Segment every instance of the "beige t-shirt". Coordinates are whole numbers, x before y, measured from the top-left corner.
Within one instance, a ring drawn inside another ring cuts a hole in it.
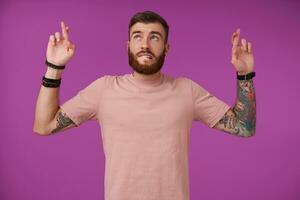
[[[90,119],[97,119],[100,124],[105,158],[105,200],[189,200],[189,180],[188,161],[189,135],[192,121],[200,121],[212,128],[223,116],[230,107],[225,103],[212,95],[194,81],[183,77],[175,79],[165,74],[161,73],[160,77],[150,80],[139,79],[131,74],[115,76],[107,75],[97,79],[60,107],[70,117],[77,126]]]

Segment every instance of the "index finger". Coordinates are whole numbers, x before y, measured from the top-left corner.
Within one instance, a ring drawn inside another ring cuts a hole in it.
[[[232,35],[232,42],[233,46],[237,46],[239,42],[240,31],[239,27],[236,31],[236,33],[235,31]]]
[[[68,35],[67,31],[66,26],[63,21],[61,21],[62,35],[64,39],[68,40]]]

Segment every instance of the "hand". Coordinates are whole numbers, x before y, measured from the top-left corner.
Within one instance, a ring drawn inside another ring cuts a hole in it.
[[[251,43],[246,41],[247,40],[243,38],[241,41],[241,44],[239,44],[240,31],[239,27],[232,35],[232,45],[233,43],[232,52],[232,56],[231,63],[232,63],[239,74],[239,75],[243,75],[251,72],[254,71],[254,59],[252,49],[252,45]]]
[[[73,56],[75,52],[75,45],[70,42],[69,39],[68,33],[70,28],[66,26],[62,20],[61,24],[62,32],[62,36],[61,36],[60,32],[55,32],[55,34],[50,36],[47,49],[46,57],[48,61],[49,62],[53,64],[61,66],[66,64]]]

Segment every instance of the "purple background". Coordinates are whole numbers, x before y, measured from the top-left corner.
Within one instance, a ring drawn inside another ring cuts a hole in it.
[[[230,199],[235,200],[261,200],[265,199],[280,200],[300,200],[300,164],[299,147],[300,137],[299,124],[300,22],[300,2],[295,0],[283,1],[225,1],[184,1],[180,2],[140,1],[93,1],[79,2],[53,0],[49,1],[0,1],[0,66],[1,80],[0,161],[0,200],[63,200],[67,199],[82,200],[103,200],[104,155],[99,126],[96,121],[90,121],[77,128],[48,137],[39,136],[32,131],[35,105],[42,77],[46,69],[44,62],[49,35],[60,30],[60,20],[64,20],[70,28],[70,39],[77,47],[75,56],[65,70],[60,91],[61,104],[70,98],[96,78],[108,74],[122,74],[131,72],[128,62],[126,44],[129,18],[136,12],[146,10],[156,11],[166,19],[170,26],[170,51],[162,71],[175,77],[185,76],[197,82],[219,98],[231,105],[236,101],[236,82],[234,69],[230,62],[231,56],[231,34],[237,27],[241,27],[241,36],[253,43],[256,76],[255,81],[257,96],[257,127],[256,136],[247,139],[234,136],[212,129],[198,122],[194,122],[191,133],[190,154],[190,184],[191,200],[203,199],[208,200]]]

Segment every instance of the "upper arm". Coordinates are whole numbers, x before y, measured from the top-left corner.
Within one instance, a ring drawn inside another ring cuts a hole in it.
[[[229,105],[220,99],[213,95],[204,88],[197,83],[191,80],[190,79],[191,85],[192,98],[193,110],[193,120],[196,121],[200,121],[209,126],[209,127],[213,127],[219,120],[230,107]]]
[[[69,129],[73,127],[76,127],[76,125],[64,111],[60,108],[59,109],[56,114],[54,118],[51,122],[47,132],[49,132],[48,136],[49,135],[59,132]]]
[[[231,107],[213,128],[238,136],[243,137],[249,137],[253,135],[252,133],[248,131],[245,127],[245,123],[242,121],[238,119],[237,115]]]

